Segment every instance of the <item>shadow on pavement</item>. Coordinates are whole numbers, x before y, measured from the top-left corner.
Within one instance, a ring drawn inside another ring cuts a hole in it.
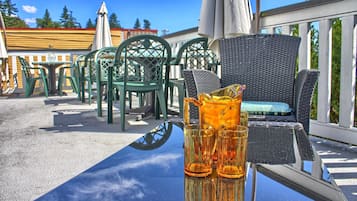
[[[87,132],[94,133],[92,132],[105,133],[121,133],[121,128],[119,122],[120,118],[118,110],[114,112],[114,120],[113,124],[108,124],[106,115],[107,111],[103,109],[103,116],[98,118],[96,108],[96,103],[92,103],[90,106],[88,103],[83,103],[75,97],[70,96],[68,97],[52,97],[49,99],[44,100],[45,105],[51,105],[55,106],[53,110],[53,127],[47,128],[41,128],[47,131],[64,132]],[[125,133],[138,133],[142,134],[147,132],[161,123],[164,120],[156,120],[152,116],[136,121],[136,115],[127,115],[126,120],[127,120],[126,129]]]

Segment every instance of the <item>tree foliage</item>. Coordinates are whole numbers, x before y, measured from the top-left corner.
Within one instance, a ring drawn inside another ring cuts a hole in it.
[[[60,22],[62,27],[65,28],[79,28],[81,27],[80,23],[77,22],[75,17],[73,17],[72,12],[73,11],[67,10],[69,9],[65,6],[61,15]]]
[[[339,121],[339,109],[340,101],[339,103],[340,91],[340,80],[341,58],[341,27],[342,29],[341,21],[340,19],[336,19],[332,21],[332,77],[331,88],[332,86],[330,113],[330,121],[334,123],[338,123]]]
[[[310,65],[312,69],[318,69],[318,64],[319,40],[319,33],[315,25],[314,24],[310,24],[311,36],[311,58]],[[312,96],[311,113],[310,117],[313,119],[317,119],[317,113],[318,95],[318,87],[317,85]]]
[[[16,5],[17,4],[12,4],[11,0],[2,1],[0,0],[0,10],[3,16],[4,22],[6,27],[23,28],[28,27],[25,22],[25,21],[19,18],[16,14],[18,11],[19,10],[15,7]]]
[[[15,6],[17,5],[15,4],[14,4],[10,1],[12,0],[7,0],[3,1],[0,1],[1,12],[2,12],[7,16],[12,16],[17,15],[15,14],[19,11],[18,10]]]
[[[37,28],[56,28],[60,27],[60,23],[58,22],[52,21],[51,16],[50,18],[50,14],[47,8],[45,11],[44,17],[42,18],[37,18],[36,20]]]
[[[111,28],[121,28],[120,22],[118,21],[117,16],[115,13],[112,13],[109,17],[109,24]]]
[[[89,18],[86,24],[86,28],[94,28],[97,26],[92,22],[93,21]]]
[[[26,28],[29,26],[25,23],[26,22],[18,17],[5,16],[7,15],[3,16],[5,25],[5,27],[18,28]]]
[[[144,26],[143,24],[144,27],[142,28],[146,29],[150,29],[151,28],[151,24],[149,20],[145,19],[143,20]]]
[[[137,18],[136,20],[133,28],[136,29],[140,29],[141,27],[141,25],[139,19]]]

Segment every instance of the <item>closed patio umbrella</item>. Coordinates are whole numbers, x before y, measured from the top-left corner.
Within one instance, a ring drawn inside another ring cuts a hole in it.
[[[104,47],[108,47],[112,46],[112,41],[111,36],[110,27],[108,19],[108,10],[107,10],[105,2],[102,2],[101,6],[97,13],[96,31],[95,34],[92,47],[91,50],[96,50]]]
[[[4,41],[2,33],[0,31],[0,59],[4,59],[8,58],[7,50],[6,49],[5,41]],[[2,15],[1,11],[0,13],[0,27],[4,33],[5,36],[5,25]]]
[[[0,57],[1,59],[5,59],[8,58],[7,49],[6,51],[5,43],[3,39],[2,33],[0,33]]]
[[[200,19],[199,25],[198,34],[209,38],[209,44],[211,49],[219,55],[218,39],[233,37],[241,35],[248,34],[253,32],[252,19],[253,19],[252,14],[251,8],[249,0],[202,0]]]
[[[0,57],[1,61],[0,70],[0,94],[1,96],[3,87],[2,85],[4,80],[3,79],[3,75],[6,79],[7,72],[6,74],[6,61],[8,57],[5,41],[3,38],[2,31],[0,31]],[[5,25],[3,19],[1,11],[0,13],[0,27],[3,31],[4,32],[4,36],[6,36],[5,33]]]

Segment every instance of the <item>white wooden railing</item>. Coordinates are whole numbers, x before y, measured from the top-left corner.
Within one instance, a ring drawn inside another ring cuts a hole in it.
[[[310,129],[311,134],[348,143],[357,145],[357,129],[354,125],[355,101],[356,65],[356,38],[357,0],[316,0],[312,1],[308,1],[293,5],[262,12],[262,16],[260,19],[260,31],[268,33],[276,33],[278,29],[282,34],[291,34],[293,24],[298,26],[301,43],[299,53],[299,70],[311,68],[310,63],[311,57],[310,53],[311,36],[310,23],[316,24],[319,30],[319,55],[318,68],[320,72],[320,76],[318,82],[318,103],[317,120],[311,120]],[[341,19],[342,24],[341,71],[339,124],[330,123],[331,88],[332,58],[332,20],[337,18]],[[194,28],[164,37],[172,45],[173,51],[176,51],[184,42],[197,36],[197,29]],[[171,76],[178,76],[176,70]]]

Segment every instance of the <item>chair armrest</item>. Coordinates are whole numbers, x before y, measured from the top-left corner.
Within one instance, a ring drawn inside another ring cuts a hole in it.
[[[40,70],[44,70],[47,68],[41,67],[26,67],[27,69]]]
[[[306,69],[299,71],[295,80],[294,91],[294,105],[293,105],[296,116],[297,121],[303,124],[305,130],[308,135],[309,131],[309,125],[310,115],[312,96],[319,74],[319,70],[309,70]]]
[[[40,73],[46,76],[46,70],[48,70],[44,67],[26,67],[27,69],[38,70],[40,71]]]
[[[68,68],[75,68],[72,66],[62,66],[58,67],[59,69]]]
[[[74,67],[72,66],[62,66],[58,67],[60,75],[63,75],[65,69],[71,69]]]

